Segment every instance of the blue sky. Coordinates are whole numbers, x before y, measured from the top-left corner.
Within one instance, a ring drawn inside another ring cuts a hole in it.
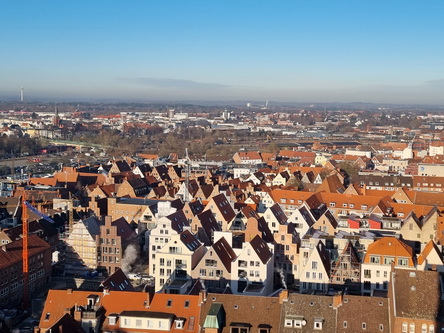
[[[30,1],[15,0],[3,2],[0,23],[0,96],[19,95],[20,86],[24,86],[26,98],[53,97],[59,100],[114,98],[129,100],[226,100],[298,102],[362,102],[444,104],[444,1],[440,0],[375,0],[239,1],[148,0]]]

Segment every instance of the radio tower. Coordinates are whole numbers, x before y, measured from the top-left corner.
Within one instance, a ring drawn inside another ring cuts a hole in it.
[[[22,200],[22,224],[23,246],[22,254],[23,286],[23,308],[27,308],[29,304],[29,265],[28,258],[29,260],[28,245],[28,218],[29,218],[27,205],[26,204],[26,196],[24,193]]]
[[[20,92],[20,101],[23,102],[24,100],[24,91],[23,87],[21,87]]]

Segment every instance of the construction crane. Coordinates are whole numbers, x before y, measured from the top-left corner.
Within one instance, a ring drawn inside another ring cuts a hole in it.
[[[0,207],[5,209],[12,208],[17,209],[20,205],[22,209],[22,214],[21,218],[22,222],[22,262],[23,284],[23,293],[22,308],[26,309],[30,306],[29,283],[29,217],[30,219],[29,211],[34,213],[41,218],[51,223],[55,223],[54,220],[37,209],[31,204],[27,200],[27,196],[25,191],[22,196],[18,206],[14,205],[0,205]]]

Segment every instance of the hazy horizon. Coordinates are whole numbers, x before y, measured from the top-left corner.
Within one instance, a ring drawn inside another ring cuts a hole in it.
[[[444,46],[439,37],[444,32],[443,1],[414,2],[398,1],[347,2],[338,0],[264,2],[244,1],[207,2],[157,1],[108,2],[99,0],[92,2],[84,1],[68,2],[46,1],[42,3],[18,1],[5,3],[1,23],[4,46],[0,66],[0,97],[19,98],[22,85],[25,99],[87,100],[188,101],[275,101],[294,103],[309,101],[320,103],[372,103],[444,105]]]

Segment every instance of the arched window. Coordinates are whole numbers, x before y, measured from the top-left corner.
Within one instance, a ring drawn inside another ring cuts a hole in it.
[[[409,333],[415,333],[415,324],[414,323],[410,323],[409,328]]]
[[[421,329],[421,333],[427,333],[427,325],[426,324],[422,324]]]
[[[429,333],[435,333],[435,329],[433,324],[429,325]]]

